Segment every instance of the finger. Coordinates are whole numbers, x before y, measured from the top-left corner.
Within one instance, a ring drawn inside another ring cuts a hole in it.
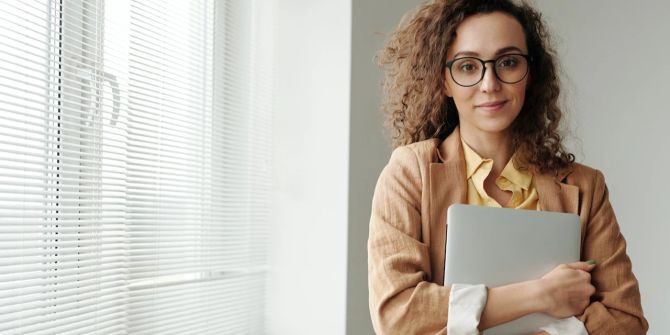
[[[585,271],[590,272],[595,266],[595,264],[590,264],[586,262],[573,262],[575,263],[571,263],[565,264],[569,267],[573,269]]]
[[[589,296],[589,297],[593,295],[596,291],[595,286],[591,285],[588,285],[587,289],[587,293]]]

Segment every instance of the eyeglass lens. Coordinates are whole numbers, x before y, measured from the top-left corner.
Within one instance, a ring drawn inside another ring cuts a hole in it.
[[[455,60],[451,67],[451,75],[455,82],[463,86],[472,86],[476,84],[483,78],[485,66],[482,60],[474,57],[463,57]],[[495,65],[494,69],[498,79],[506,83],[515,83],[521,81],[527,73],[528,69],[527,59],[520,55],[503,55],[495,60]]]

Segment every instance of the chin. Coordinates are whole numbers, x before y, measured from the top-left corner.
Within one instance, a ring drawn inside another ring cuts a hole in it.
[[[480,130],[484,132],[491,133],[498,133],[510,131],[513,120],[487,120],[487,121],[476,124],[476,127]]]

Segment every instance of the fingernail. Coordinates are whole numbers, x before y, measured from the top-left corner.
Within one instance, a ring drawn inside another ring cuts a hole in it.
[[[596,261],[592,259],[588,259],[586,262],[587,264],[592,265],[597,263]]]

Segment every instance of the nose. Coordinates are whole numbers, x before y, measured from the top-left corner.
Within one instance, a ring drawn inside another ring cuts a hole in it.
[[[494,92],[500,90],[501,84],[495,74],[495,66],[492,62],[487,64],[485,64],[485,68],[484,75],[481,82],[480,89],[483,92]]]

